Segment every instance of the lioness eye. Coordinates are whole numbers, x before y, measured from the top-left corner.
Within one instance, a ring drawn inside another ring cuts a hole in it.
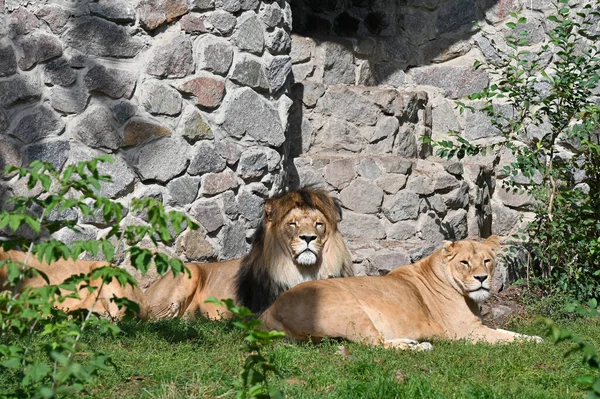
[[[296,222],[290,222],[287,224],[291,227],[295,227],[297,226]]]
[[[319,228],[323,227],[323,223],[319,222],[315,222],[317,223],[315,224],[317,228]]]
[[[469,262],[464,260],[460,262],[462,263],[460,264],[462,264],[468,268],[469,266],[470,268]]]
[[[491,262],[491,259],[485,259],[484,262],[484,264],[489,264],[487,263]]]

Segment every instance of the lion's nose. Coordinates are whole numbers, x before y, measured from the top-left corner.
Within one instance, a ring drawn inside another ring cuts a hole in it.
[[[302,234],[304,235],[300,235],[300,238],[305,241],[306,241],[307,244],[316,239],[317,237],[316,235],[310,234]]]
[[[473,277],[477,280],[482,283],[488,278],[488,275],[486,274],[482,275],[474,275]]]

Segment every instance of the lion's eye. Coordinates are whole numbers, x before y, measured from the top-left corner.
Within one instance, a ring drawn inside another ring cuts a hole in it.
[[[484,262],[484,264],[487,264],[491,262],[491,259],[485,259]]]
[[[317,228],[322,228],[324,224],[321,222],[316,222],[315,224]]]
[[[295,222],[290,222],[287,224],[291,227],[296,227],[297,225],[297,223]]]
[[[461,264],[468,268],[470,267],[469,262],[464,260],[460,262]]]

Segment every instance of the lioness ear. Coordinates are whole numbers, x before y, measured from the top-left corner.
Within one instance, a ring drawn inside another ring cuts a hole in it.
[[[266,219],[270,222],[272,221],[272,204],[271,200],[266,200],[264,206],[264,214]]]
[[[489,246],[490,246],[493,251],[496,252],[500,247],[499,240],[498,236],[494,235],[493,235],[486,239],[486,240],[484,243]]]
[[[453,251],[454,246],[454,242],[450,241],[444,241],[443,246],[444,251],[447,253],[449,253]]]

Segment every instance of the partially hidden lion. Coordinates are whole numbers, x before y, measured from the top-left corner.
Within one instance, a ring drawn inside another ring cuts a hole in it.
[[[53,306],[64,311],[90,310],[102,316],[116,320],[122,318],[126,312],[125,308],[120,309],[115,302],[110,300],[114,297],[125,298],[138,304],[140,309],[135,315],[142,320],[147,319],[149,307],[144,294],[139,287],[128,285],[122,287],[116,279],[107,284],[102,284],[101,279],[91,280],[90,286],[97,288],[92,292],[80,283],[76,292],[80,298],[66,298],[63,302],[56,301]],[[98,268],[110,265],[106,262],[84,260],[60,259],[49,264],[45,262],[39,262],[32,254],[27,258],[27,254],[23,252],[14,250],[5,251],[0,248],[0,261],[11,260],[23,264],[27,260],[27,266],[37,269],[48,278],[48,282],[40,275],[25,278],[20,287],[13,287],[7,281],[7,267],[0,267],[0,291],[13,291],[17,293],[26,287],[38,288],[47,284],[58,285],[74,275],[83,274],[87,275]],[[61,290],[62,295],[72,294],[72,291]]]
[[[492,235],[483,243],[470,240],[444,243],[443,247],[427,257],[411,265],[396,268],[385,276],[368,276],[308,282],[297,286],[281,295],[259,318],[267,328],[284,331],[288,337],[299,340],[318,340],[325,337],[340,338],[373,345],[382,344],[387,347],[422,349],[430,349],[432,344],[417,342],[434,338],[452,340],[466,339],[471,342],[499,343],[523,339],[542,340],[538,337],[531,337],[508,331],[486,327],[481,320],[479,306],[490,294],[491,282],[495,266],[495,255],[499,247],[498,238]]]
[[[339,206],[326,192],[312,189],[302,189],[265,200],[263,217],[254,235],[251,250],[244,258],[214,263],[185,263],[191,274],[191,278],[185,273],[175,276],[171,273],[167,273],[151,285],[145,293],[149,301],[152,318],[193,317],[200,315],[211,318],[232,317],[225,308],[211,303],[205,303],[206,299],[213,296],[219,299],[232,298],[236,304],[245,306],[259,314],[285,291],[302,282],[333,277],[345,277],[354,275],[350,254],[336,225],[341,215]]]

